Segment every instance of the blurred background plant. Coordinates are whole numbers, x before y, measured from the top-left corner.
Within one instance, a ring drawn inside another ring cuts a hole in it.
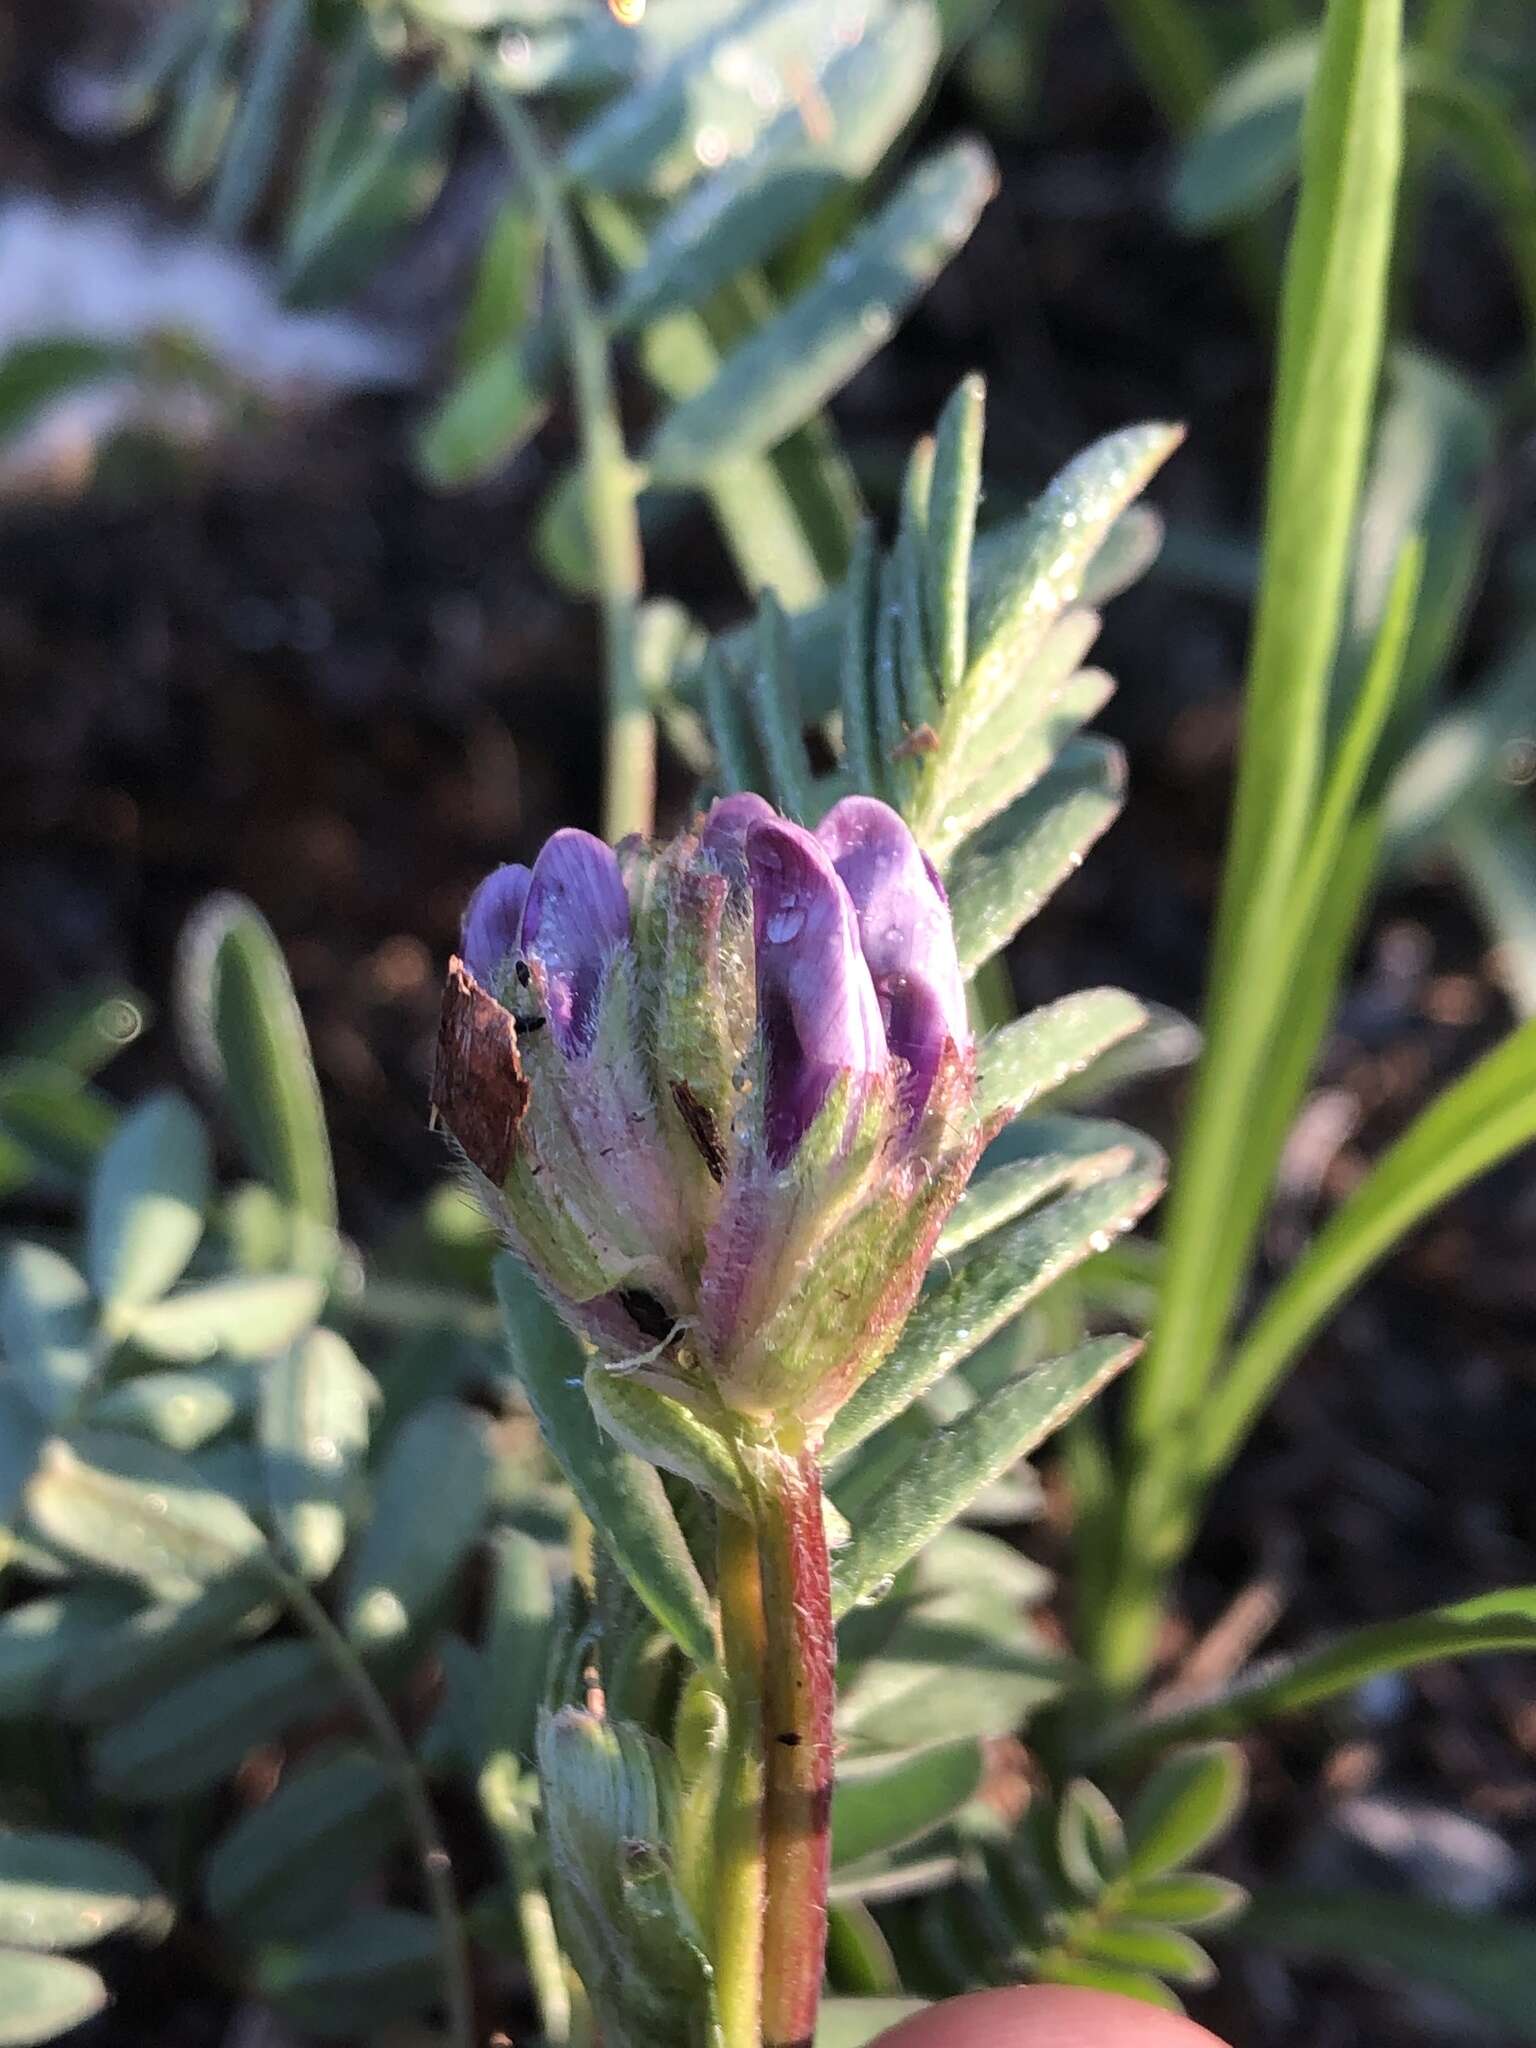
[[[3,1296],[6,1558],[0,1645],[0,2040],[50,2039],[120,1993],[108,2030],[180,2005],[211,2037],[255,2000],[302,2033],[370,2034],[412,2008],[581,2038],[582,2003],[554,1944],[528,1751],[538,1697],[569,1698],[594,1655],[623,1711],[666,1725],[678,1658],[643,1620],[634,1545],[571,1557],[571,1494],[594,1514],[593,1441],[535,1429],[525,1392],[580,1373],[568,1338],[514,1296],[508,1354],[481,1229],[408,1133],[431,1045],[432,961],[476,872],[569,815],[640,830],[705,786],[756,786],[806,816],[851,784],[886,793],[946,865],[983,1022],[1110,977],[1162,1002],[1054,1013],[1029,1035],[1031,1111],[999,1143],[955,1271],[1009,1279],[958,1343],[941,1267],[913,1340],[937,1381],[850,1454],[833,1491],[853,1526],[951,1481],[938,1542],[849,1591],[827,2041],[861,2041],[907,1997],[1031,1975],[1186,1997],[1242,2041],[1530,2039],[1531,1926],[1486,1910],[1530,1902],[1529,1716],[1518,1672],[1432,1660],[1536,1645],[1520,1337],[1530,1327],[1528,1162],[1461,1193],[1533,1135],[1535,954],[1528,471],[1536,217],[1528,134],[1536,49],[1520,6],[1443,4],[1369,4],[1301,5],[737,5],[658,0],[636,21],[580,4],[219,5],[156,9],[147,48],[125,63],[130,13],[69,36],[15,19],[15,132],[97,186],[117,166],[138,196],[104,213],[31,194],[0,212],[0,275],[17,276],[0,384],[12,541],[3,626],[25,684],[11,950],[49,939],[44,989],[121,960],[158,986],[184,907],[210,883],[245,885],[278,915],[316,1018],[320,1081],[273,933],[245,901],[215,897],[182,938],[171,1007],[214,1134],[167,1081],[171,1035],[117,984],[22,1017],[0,1071],[0,1164],[17,1229]],[[1037,1368],[1129,1323],[1154,1340],[1104,1426],[1078,1419],[1042,1483],[975,1419]],[[1080,594],[1052,575],[1080,501],[1028,497],[1081,441],[1148,413],[1187,416],[1195,439],[1146,508],[1079,542]],[[1021,949],[1006,949],[1120,807],[1119,749],[1072,733],[1106,698],[1086,610],[1150,571],[1107,641],[1127,684],[1113,717],[1150,792]],[[996,789],[954,789],[944,707],[1018,618]],[[1066,1114],[1107,1099],[1174,1141],[1174,1197],[1150,1235],[1088,1257],[1156,1176],[1123,1127]],[[1235,824],[1203,995],[1203,945],[1247,610],[1254,609]],[[906,458],[972,361],[993,371],[984,507],[978,387]],[[1327,1328],[1363,1275],[1449,1198],[1448,1220]],[[1431,1992],[1364,1989],[1289,1952],[1408,1972]],[[1181,1128],[1168,1081],[1199,1042],[1179,1013],[1198,1013],[1207,1047]],[[104,858],[147,884],[140,907],[85,878]],[[558,593],[600,600],[600,664]],[[122,765],[83,802],[71,784],[96,745]],[[121,1046],[131,1111],[92,1078]],[[177,682],[182,642],[214,680]],[[1252,1667],[1272,1629],[1298,1653]]]

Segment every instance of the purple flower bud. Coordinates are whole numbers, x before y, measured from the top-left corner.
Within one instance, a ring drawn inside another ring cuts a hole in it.
[[[467,905],[462,922],[461,953],[471,975],[488,991],[493,990],[499,973],[508,959],[519,951],[525,902],[528,896],[531,872],[525,865],[512,863],[499,867],[479,884]]]
[[[828,856],[814,836],[797,825],[768,816],[750,824],[745,846],[753,899],[758,1026],[766,1045],[765,1147],[770,1164],[779,1168],[789,1161],[837,1079],[844,1073],[872,1074],[884,1068],[888,1055],[875,991],[860,948],[857,918]]]
[[[856,911],[861,948],[877,995],[890,1052],[908,1065],[903,1101],[910,1116],[920,1112],[930,1093],[947,1043],[964,1053],[971,1044],[962,973],[958,962],[948,904],[940,880],[900,816],[881,801],[863,796],[848,796],[832,808],[816,831]]]
[[[748,831],[755,823],[776,822],[778,815],[764,798],[752,792],[742,792],[715,801],[705,819],[701,835],[703,848],[725,868],[745,874],[745,846]]]
[[[521,949],[542,969],[544,998],[550,1028],[559,1049],[569,1057],[589,1050],[595,1026],[597,1003],[608,961],[629,938],[629,902],[615,854],[609,846],[586,832],[568,828],[556,832],[543,846],[532,869],[521,925]]]

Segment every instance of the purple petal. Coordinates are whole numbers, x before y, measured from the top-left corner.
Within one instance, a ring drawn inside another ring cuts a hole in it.
[[[608,961],[629,936],[629,903],[614,850],[588,833],[567,827],[550,836],[535,861],[522,918],[521,949],[543,969],[549,1026],[562,1052],[572,1054],[587,1051],[594,1031],[597,1002]]]
[[[761,796],[751,792],[743,792],[714,801],[706,818],[701,834],[703,847],[728,869],[744,871],[746,837],[750,828],[757,823],[776,821],[777,815],[771,805]]]
[[[878,996],[891,1052],[909,1063],[910,1077],[905,1095],[914,1110],[926,1100],[946,1039],[963,1050],[971,1044],[963,978],[956,953],[948,905],[941,882],[900,815],[876,799],[853,795],[838,802],[816,830],[856,910],[862,948]]]
[[[787,1163],[839,1075],[845,1072],[872,1073],[885,1066],[887,1048],[875,992],[859,946],[857,918],[824,850],[810,833],[781,819],[759,819],[748,831],[746,849],[752,890],[759,1028],[768,1041],[764,1143],[774,1167]]]
[[[532,872],[522,864],[505,864],[491,873],[477,886],[464,912],[461,934],[461,955],[474,979],[489,991],[505,961],[519,950],[524,911]]]

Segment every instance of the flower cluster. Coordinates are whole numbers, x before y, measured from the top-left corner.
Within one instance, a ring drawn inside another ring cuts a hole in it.
[[[569,1320],[605,1358],[707,1414],[726,1408],[767,1423],[791,1414],[814,1431],[886,1354],[912,1304],[941,1224],[968,1179],[983,1138],[972,1114],[974,1053],[947,903],[940,880],[896,812],[869,797],[846,797],[810,832],[748,794],[724,799],[668,846],[610,848],[582,831],[557,831],[530,868],[503,866],[472,897],[451,979],[433,1104],[490,1191],[509,1237]]]

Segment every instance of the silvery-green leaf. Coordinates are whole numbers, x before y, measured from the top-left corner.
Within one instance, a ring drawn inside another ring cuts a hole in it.
[[[341,1601],[341,1618],[348,1635],[365,1651],[400,1641],[423,1622],[449,1587],[468,1550],[480,1532],[490,1485],[490,1452],[479,1417],[455,1401],[438,1400],[417,1409],[395,1433],[375,1483],[372,1516],[350,1562]]]
[[[961,969],[969,976],[1006,945],[1081,864],[1086,853],[1118,815],[1124,797],[1125,767],[1123,752],[1112,743],[1090,738],[1070,742],[1040,781],[963,847],[946,875]]]
[[[968,1186],[942,1230],[934,1256],[942,1262],[1062,1190],[1091,1186],[1128,1170],[1148,1142],[1130,1127],[1109,1121],[1074,1117],[1042,1116],[1022,1118],[1009,1128],[1010,1156],[1007,1162],[979,1173]]]
[[[380,1907],[360,1907],[334,1927],[306,1942],[278,1945],[259,1950],[252,1968],[252,1988],[294,2024],[320,2036],[367,2034],[422,2011],[436,1999],[440,1988],[439,1936],[433,1921],[427,1914]]]
[[[316,1319],[325,1296],[324,1282],[303,1273],[234,1276],[187,1287],[133,1313],[124,1326],[136,1345],[163,1358],[192,1363],[222,1352],[241,1359],[259,1359],[289,1347]]]
[[[379,1401],[379,1389],[344,1339],[329,1329],[317,1328],[271,1361],[262,1374],[257,1432],[274,1530],[305,1577],[317,1581],[327,1578],[343,1556],[349,1515],[369,1441],[371,1413]]]
[[[548,416],[551,401],[532,377],[520,342],[513,336],[503,346],[471,363],[439,400],[415,433],[415,452],[422,471],[430,482],[444,489],[459,488],[497,473],[527,444]]]
[[[274,1796],[242,1814],[215,1845],[204,1868],[203,1891],[209,1909],[241,1943],[300,1940],[346,1915],[356,1887],[381,1866],[406,1827],[398,1791],[384,1767],[366,1751],[350,1749],[328,1754],[285,1775]]]
[[[104,1721],[135,1712],[198,1671],[232,1642],[271,1624],[279,1610],[273,1598],[270,1575],[262,1565],[238,1567],[215,1580],[193,1598],[163,1601],[124,1613],[83,1641],[71,1642],[58,1679],[58,1707],[67,1719],[84,1723]]]
[[[30,1524],[48,1541],[97,1570],[137,1580],[168,1601],[190,1599],[214,1579],[265,1550],[261,1531],[232,1500],[207,1488],[184,1460],[145,1439],[122,1433],[84,1431],[50,1442],[26,1494]]]
[[[985,1119],[1017,1116],[1021,1110],[1088,1067],[1099,1056],[1145,1024],[1147,1012],[1135,998],[1114,988],[1084,990],[1042,1007],[988,1034],[979,1042],[978,1057],[977,1113]]]
[[[841,1613],[899,1570],[940,1529],[963,1513],[978,1494],[1061,1426],[1132,1360],[1139,1346],[1122,1338],[1097,1339],[1012,1379],[920,1444],[910,1462],[888,1479],[877,1498],[856,1521],[851,1541],[834,1556],[832,1567],[834,1612]]]
[[[1175,1749],[1155,1768],[1126,1813],[1126,1831],[1130,1846],[1129,1871],[1138,1880],[1160,1877],[1186,1863],[1210,1846],[1224,1831],[1243,1802],[1247,1788],[1247,1769],[1242,1750],[1234,1743],[1216,1742]]]
[[[296,1723],[320,1719],[334,1712],[344,1694],[339,1681],[318,1646],[302,1640],[275,1640],[227,1655],[97,1737],[91,1754],[95,1782],[106,1796],[140,1804],[171,1803],[219,1783],[233,1772],[250,1749],[279,1737]]]
[[[1207,1874],[1182,1872],[1137,1881],[1122,1896],[1122,1909],[1128,1917],[1171,1927],[1217,1926],[1236,1918],[1246,1903],[1247,1895],[1241,1886],[1229,1880]]]
[[[336,1219],[334,1177],[320,1093],[305,1027],[277,939],[254,905],[227,892],[213,897],[195,915],[183,936],[179,966],[179,999],[186,1036],[211,1084],[220,1089],[252,1168],[293,1208],[327,1231]]]
[[[131,1597],[107,1588],[87,1587],[48,1597],[27,1599],[0,1614],[0,1721],[40,1716],[52,1707],[64,1668],[77,1649],[90,1654],[132,1605]]]
[[[708,1665],[714,1658],[714,1624],[710,1600],[657,1472],[618,1445],[599,1426],[585,1392],[583,1351],[509,1254],[497,1260],[495,1277],[513,1363],[551,1451],[556,1456],[580,1503],[639,1597],[697,1664]]]
[[[821,120],[808,124],[800,97],[780,109],[753,148],[733,155],[695,182],[668,207],[650,234],[643,257],[622,281],[605,316],[612,331],[626,331],[678,308],[700,305],[729,279],[766,261],[824,202],[871,172],[921,99],[938,50],[934,12],[926,0],[881,9],[879,19],[857,42],[838,48],[818,80]]]
[[[9,1372],[41,1418],[57,1424],[73,1411],[96,1368],[101,1352],[95,1341],[95,1314],[86,1282],[74,1266],[51,1246],[19,1241],[6,1252],[0,1276],[0,1340]],[[0,1515],[4,1514],[4,1488],[0,1485]]]
[[[181,1276],[203,1232],[204,1213],[212,1190],[207,1137],[200,1120],[182,1097],[167,1092],[149,1097],[124,1119],[98,1164],[91,1186],[86,1231],[86,1273],[94,1292],[115,1323],[156,1300]]]
[[[699,483],[723,460],[773,447],[807,419],[882,345],[907,307],[969,235],[995,184],[995,165],[981,144],[968,140],[953,145],[912,171],[894,195],[845,246],[837,263],[727,358],[713,384],[675,408],[652,437],[641,458],[653,482],[674,485]]]
[[[947,1820],[975,1795],[982,1781],[983,1755],[979,1741],[968,1737],[922,1749],[848,1761],[839,1769],[833,1796],[833,1866],[841,1868],[916,1840]]]
[[[134,1928],[167,1908],[152,1874],[128,1852],[87,1838],[28,1828],[0,1828],[0,1945],[35,1950],[79,1949]]]
[[[1058,1278],[1132,1226],[1158,1196],[1163,1180],[1161,1158],[1149,1144],[1137,1165],[1123,1175],[1068,1194],[980,1240],[931,1279],[891,1353],[832,1420],[825,1445],[829,1459],[844,1455],[912,1402],[953,1366],[969,1355]]]
[[[252,41],[249,67],[241,85],[240,102],[209,202],[209,225],[216,235],[233,238],[246,228],[277,163],[288,92],[305,42],[309,18],[308,0],[276,0],[258,20]]]
[[[108,1989],[99,1975],[84,1964],[65,1957],[13,1951],[0,1951],[0,2048],[30,2048],[65,2034],[102,2012],[108,2001]]]
[[[493,1578],[484,1656],[485,1678],[483,1691],[484,1727],[479,1747],[485,1757],[504,1751],[521,1758],[532,1757],[538,1704],[542,1697],[546,1664],[555,1629],[555,1599],[548,1554],[540,1543],[517,1529],[501,1528],[491,1538]]]
[[[90,1422],[93,1427],[128,1430],[146,1435],[173,1451],[185,1453],[198,1449],[251,1409],[257,1391],[249,1367],[239,1366],[198,1371],[167,1370],[141,1373],[117,1383],[90,1404]]]

